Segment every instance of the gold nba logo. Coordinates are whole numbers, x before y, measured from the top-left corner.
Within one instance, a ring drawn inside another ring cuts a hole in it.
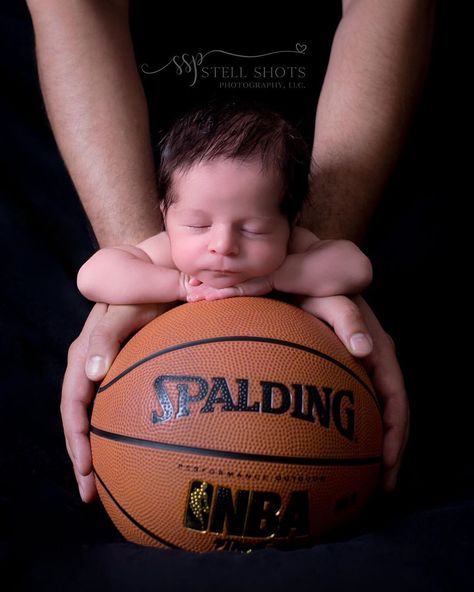
[[[190,529],[202,532],[211,532],[221,535],[240,537],[244,536],[259,539],[295,536],[305,537],[309,536],[309,492],[305,490],[291,492],[287,500],[283,501],[279,493],[270,491],[238,490],[233,493],[230,487],[219,485],[213,485],[204,481],[196,480],[191,482],[188,494],[185,518],[185,526]]]
[[[201,531],[206,531],[208,527],[211,506],[214,488],[211,484],[203,481],[192,481],[188,495],[188,501],[185,519],[185,526],[191,529]]]

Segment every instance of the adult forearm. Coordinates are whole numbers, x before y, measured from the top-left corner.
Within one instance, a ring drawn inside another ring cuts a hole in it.
[[[425,77],[430,54],[433,23],[434,0],[399,0],[392,2],[373,0],[353,0],[344,2],[344,13],[335,36],[328,67],[317,109],[313,153],[314,163],[311,196],[312,206],[305,212],[305,225],[322,238],[346,238],[358,242],[363,236],[374,209],[397,160]]]
[[[35,32],[38,66],[41,86],[49,118],[60,150],[100,246],[126,243],[135,244],[158,231],[161,224],[160,212],[157,206],[154,167],[149,132],[147,106],[135,63],[128,25],[128,1],[82,0],[28,0]]]

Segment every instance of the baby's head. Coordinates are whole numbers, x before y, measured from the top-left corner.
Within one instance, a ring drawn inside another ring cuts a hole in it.
[[[179,198],[173,186],[173,173],[186,173],[195,165],[216,160],[235,160],[243,162],[253,161],[261,165],[262,173],[279,176],[280,185],[277,198],[281,212],[292,225],[301,211],[308,194],[308,178],[311,158],[309,148],[299,131],[277,113],[255,106],[240,106],[233,103],[222,105],[213,105],[191,111],[176,122],[161,143],[161,159],[158,180],[158,187],[163,212],[166,213],[170,205]]]
[[[228,105],[197,110],[185,116],[176,123],[163,141],[158,185],[165,225],[170,241],[172,258],[177,268],[213,287],[220,288],[231,286],[251,278],[266,275],[277,269],[286,257],[290,229],[302,208],[308,192],[309,151],[301,135],[288,123],[275,113],[254,108],[244,108]]]

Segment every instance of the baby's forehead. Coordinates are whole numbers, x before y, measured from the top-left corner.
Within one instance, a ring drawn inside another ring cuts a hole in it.
[[[180,209],[184,208],[188,209],[195,204],[200,204],[206,208],[232,207],[235,203],[244,209],[257,209],[261,211],[265,211],[280,204],[285,190],[281,173],[274,167],[268,168],[258,159],[247,160],[223,158],[197,162],[176,170],[170,182],[169,201]]]
[[[265,162],[260,156],[251,157],[243,159],[239,158],[232,158],[224,156],[210,159],[202,159],[195,161],[191,161],[180,165],[173,170],[171,176],[171,181],[201,172],[205,171],[207,175],[221,174],[223,169],[229,172],[234,172],[240,169],[245,169],[246,173],[251,175],[267,177],[274,179],[282,177],[281,172],[277,165],[273,162]]]

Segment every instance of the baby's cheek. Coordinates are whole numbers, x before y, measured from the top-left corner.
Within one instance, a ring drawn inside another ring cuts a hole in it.
[[[176,267],[181,271],[189,275],[195,275],[196,269],[196,257],[191,254],[193,253],[182,253],[174,259]]]
[[[262,245],[260,249],[254,253],[254,260],[259,269],[257,274],[262,275],[270,273],[276,270],[283,262],[286,257],[286,249],[279,244],[270,244],[266,245]]]
[[[176,248],[172,248],[171,253],[173,261],[177,269],[191,276],[195,270],[196,257],[193,249],[188,246],[190,245],[177,245]]]

